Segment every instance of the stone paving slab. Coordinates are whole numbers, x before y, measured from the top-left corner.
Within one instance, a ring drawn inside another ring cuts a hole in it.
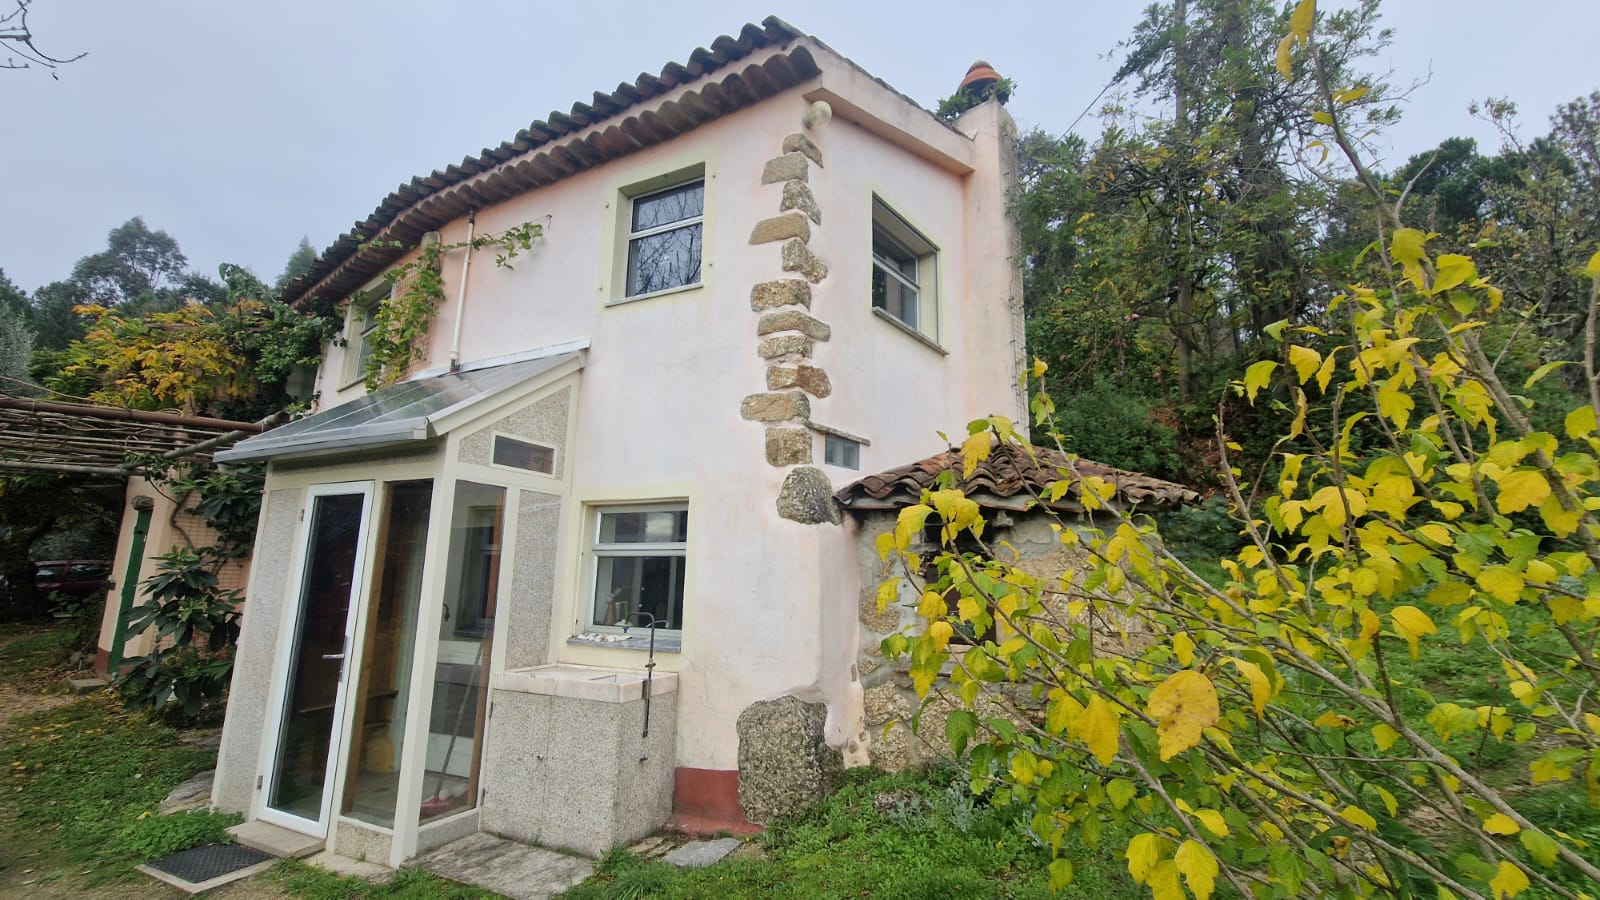
[[[305,861],[310,865],[322,868],[339,875],[360,878],[370,883],[385,884],[394,880],[395,871],[377,863],[354,859],[328,851],[323,851],[310,857]]]
[[[674,842],[669,838],[659,833],[645,838],[627,849],[633,855],[648,859],[660,858],[675,848]]]
[[[737,849],[743,842],[736,838],[722,838],[713,840],[694,841],[684,844],[663,857],[664,862],[682,868],[702,868],[716,863]]]
[[[484,833],[477,833],[445,845],[413,860],[411,864],[437,875],[499,893],[515,900],[545,900],[578,884],[593,874],[595,865],[589,860],[515,842]]]

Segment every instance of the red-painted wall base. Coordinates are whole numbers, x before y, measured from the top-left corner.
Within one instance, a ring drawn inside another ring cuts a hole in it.
[[[675,770],[673,826],[677,829],[695,834],[713,834],[724,831],[736,834],[747,834],[761,832],[761,826],[748,822],[743,815],[738,793],[738,772],[733,770],[714,770],[679,767]]]

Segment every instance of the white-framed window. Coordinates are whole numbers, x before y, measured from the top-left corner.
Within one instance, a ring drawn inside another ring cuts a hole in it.
[[[500,433],[493,436],[492,453],[492,464],[548,475],[554,474],[556,450],[550,446],[536,442],[514,438]]]
[[[620,631],[626,626],[643,630],[654,624],[662,631],[682,630],[688,511],[686,502],[629,506],[595,506],[589,510],[588,525],[591,582],[586,628],[603,631]]]
[[[871,298],[874,309],[933,341],[938,342],[938,324],[936,247],[878,199],[874,197],[872,208],[872,253]]]
[[[703,174],[667,187],[628,197],[627,254],[623,298],[632,298],[699,284],[701,280],[705,197],[705,179]]]
[[[362,380],[365,376],[368,364],[373,352],[371,338],[377,324],[376,316],[379,305],[390,296],[391,287],[384,285],[352,299],[348,312],[344,332],[346,336],[345,363],[342,384],[347,386]]]
[[[854,470],[860,468],[860,443],[856,441],[833,434],[824,434],[824,460],[826,464]]]

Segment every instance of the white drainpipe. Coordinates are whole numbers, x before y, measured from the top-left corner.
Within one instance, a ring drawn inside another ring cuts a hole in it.
[[[462,325],[464,318],[464,307],[468,276],[472,252],[472,243],[475,225],[475,213],[469,216],[468,229],[462,275],[458,293],[457,311],[449,355],[449,373],[458,373],[460,366],[459,355]]]

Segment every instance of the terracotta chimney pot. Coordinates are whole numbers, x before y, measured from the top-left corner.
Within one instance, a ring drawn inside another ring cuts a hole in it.
[[[999,81],[1001,77],[997,71],[992,68],[988,62],[980,60],[972,64],[959,86],[958,92],[977,92],[990,85]]]

